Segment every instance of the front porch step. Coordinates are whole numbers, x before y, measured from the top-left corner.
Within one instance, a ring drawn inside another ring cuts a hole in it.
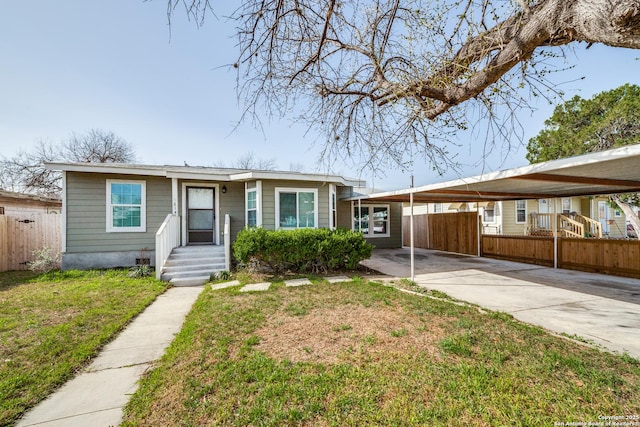
[[[166,262],[162,270],[161,279],[170,283],[175,286],[199,286],[209,281],[211,274],[225,269],[225,264],[224,247],[220,246],[189,246],[174,248]]]
[[[169,283],[170,283],[174,286],[199,286],[203,285],[209,281],[210,276],[197,276],[199,277],[180,278],[176,278],[172,279]]]
[[[218,271],[224,270],[224,264],[220,265],[206,266],[197,266],[201,269],[185,269],[178,271],[162,272],[162,280],[166,281],[170,281],[174,278],[182,278],[189,277],[206,276],[208,277],[212,274]]]
[[[165,263],[164,271],[166,271],[174,268],[178,268],[198,265],[202,265],[225,264],[225,259],[223,255],[219,257],[195,258],[191,257],[177,258],[170,257]]]

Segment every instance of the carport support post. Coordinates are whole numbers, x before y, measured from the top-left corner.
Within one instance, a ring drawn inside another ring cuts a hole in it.
[[[554,256],[553,265],[556,270],[558,267],[558,220],[557,213],[556,198],[552,199],[553,203],[553,220],[552,227],[554,239]]]
[[[414,195],[413,190],[410,194],[410,269],[411,281],[414,281],[415,275],[414,252]],[[414,179],[412,174],[411,179],[411,189],[414,185],[413,179]]]
[[[476,207],[478,215],[476,216],[477,236],[478,243],[477,246],[477,256],[480,257],[482,256],[482,218],[478,211],[480,210]]]

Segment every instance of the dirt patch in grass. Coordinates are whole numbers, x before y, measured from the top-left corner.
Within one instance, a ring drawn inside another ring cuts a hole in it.
[[[438,355],[438,342],[446,335],[439,324],[425,324],[420,318],[395,307],[367,307],[356,305],[343,305],[331,309],[323,308],[315,309],[303,316],[290,315],[285,313],[279,313],[268,320],[266,325],[254,332],[260,341],[256,348],[275,359],[296,362],[317,362],[331,364],[342,362],[356,358],[374,359],[381,355],[427,353],[435,357]]]

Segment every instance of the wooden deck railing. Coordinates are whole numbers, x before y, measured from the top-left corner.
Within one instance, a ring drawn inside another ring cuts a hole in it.
[[[598,221],[580,214],[575,214],[575,219],[583,223],[585,226],[588,237],[592,237],[601,238],[603,237],[602,228],[602,224]]]
[[[526,234],[534,236],[553,236],[553,222],[555,217],[557,217],[557,230],[559,236],[580,238],[589,237],[593,237],[602,238],[602,225],[597,221],[577,213],[556,215],[548,213],[530,213],[529,220],[526,225]]]
[[[572,237],[581,238],[585,237],[584,230],[584,226],[582,223],[575,220],[567,216],[563,215],[559,215],[559,225],[558,229],[559,233],[565,237]]]

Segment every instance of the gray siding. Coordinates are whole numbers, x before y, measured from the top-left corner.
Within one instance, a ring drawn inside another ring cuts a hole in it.
[[[363,203],[363,206],[372,204],[381,205],[389,205],[390,237],[380,237],[366,238],[367,242],[372,244],[377,248],[398,248],[402,247],[402,224],[403,210],[402,203],[382,203]],[[353,229],[353,223],[352,202],[347,202],[343,201],[338,203],[338,227],[349,229]],[[353,202],[355,206],[358,202]]]
[[[263,228],[271,230],[275,229],[276,222],[275,213],[275,191],[276,187],[311,189],[318,189],[318,227],[329,227],[329,184],[313,182],[279,181],[268,181],[264,180],[262,183]]]
[[[220,224],[221,228],[224,228],[224,215],[229,214],[231,218],[231,240],[234,241],[238,233],[245,225],[245,188],[244,183],[221,183],[220,188],[225,184],[227,191],[225,194],[219,193],[220,201],[219,203],[221,219]],[[222,235],[225,230],[222,229],[220,242],[223,243]]]
[[[402,239],[403,235],[402,228],[402,222],[403,212],[401,203],[379,203],[382,205],[389,204],[390,237],[384,237],[366,238],[366,241],[371,244],[377,249],[396,248],[402,247]]]
[[[171,181],[165,178],[155,177],[68,172],[66,181],[67,189],[67,253],[101,252],[118,251],[141,251],[144,247],[154,251],[155,245],[155,233],[165,218],[171,211]],[[137,180],[142,180],[146,182],[146,232],[126,232],[106,233],[106,179]]]

